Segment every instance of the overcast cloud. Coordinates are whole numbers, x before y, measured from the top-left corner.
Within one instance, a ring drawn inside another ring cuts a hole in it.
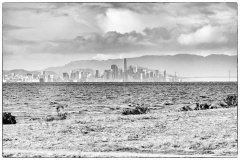
[[[4,3],[3,6],[3,69],[9,69],[20,68],[32,70],[37,69],[42,69],[47,67],[65,64],[73,60],[90,59],[102,59],[139,56],[144,55],[169,55],[184,53],[201,55],[205,56],[211,54],[220,54],[237,55],[237,3]]]

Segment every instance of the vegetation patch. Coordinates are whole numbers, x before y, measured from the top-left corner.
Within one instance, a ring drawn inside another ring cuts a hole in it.
[[[3,114],[3,124],[16,124],[15,116],[12,116],[11,113],[5,112]]]
[[[144,106],[144,104],[141,105],[137,104],[136,104],[135,108],[131,109],[124,109],[122,113],[124,115],[131,115],[146,114],[149,110],[149,108]]]

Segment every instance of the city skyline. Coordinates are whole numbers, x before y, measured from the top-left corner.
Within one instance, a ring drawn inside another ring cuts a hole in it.
[[[119,76],[119,74],[123,74],[122,81],[124,81],[126,72],[132,74],[140,69],[150,71],[154,71],[158,70],[166,78],[166,74],[163,72],[167,70],[171,75],[176,75],[176,73],[181,77],[185,79],[194,78],[192,81],[199,81],[198,78],[205,78],[201,81],[226,81],[230,76],[232,81],[236,81],[237,75],[237,61],[236,56],[216,55],[212,55],[205,57],[190,55],[184,55],[168,56],[147,56],[136,58],[129,58],[120,59],[104,61],[98,61],[94,60],[86,61],[75,61],[60,67],[53,67],[44,69],[50,76],[54,75],[61,78],[63,73],[66,73],[64,77],[69,76],[66,72],[76,72],[76,71],[80,72],[95,73],[91,76],[99,77],[99,78],[103,77],[104,72],[110,72],[114,73],[109,77],[113,77],[113,79],[117,79]],[[15,70],[3,70],[3,75],[5,80],[13,79],[7,75],[10,75],[14,74],[31,76],[31,74],[41,75],[36,73],[43,70],[28,71],[20,69]],[[141,75],[139,73],[138,78],[139,79]],[[141,73],[142,71],[138,71]],[[145,76],[145,72],[143,76]]]
[[[74,70],[70,70],[67,72],[62,72],[61,76],[50,73],[46,74],[46,70],[41,70],[41,74],[37,74],[30,73],[20,74],[20,75],[13,72],[3,75],[3,82],[185,82],[189,81],[188,79],[195,78],[195,80],[199,78],[204,81],[216,81],[215,77],[219,79],[223,79],[219,81],[231,81],[236,81],[236,76],[231,76],[229,71],[228,77],[224,76],[220,76],[218,77],[214,76],[210,77],[185,77],[181,75],[177,75],[175,70],[174,75],[172,73],[168,74],[166,68],[162,71],[158,69],[151,69],[137,65],[135,67],[132,65],[127,66],[127,58],[122,59],[122,63],[119,67],[115,64],[112,64],[110,68],[105,68],[103,72],[98,69],[92,72],[90,71],[85,71],[81,69]],[[213,80],[208,79],[213,77]],[[201,78],[206,78],[204,79]],[[194,79],[190,80],[191,81]]]
[[[145,55],[175,55],[183,53],[206,56],[212,54],[216,54],[237,55],[237,3],[212,3],[204,2],[202,3],[3,3],[3,70],[9,70],[14,69],[39,70],[50,67],[62,65],[75,60],[83,60],[94,59],[101,60],[121,58],[137,57]]]
[[[175,76],[169,75],[171,74],[166,75],[166,70],[164,70],[163,74],[162,72],[156,69],[154,70],[146,68],[140,67],[137,64],[136,67],[135,67],[131,65],[127,66],[127,60],[125,57],[123,60],[123,66],[122,64],[123,69],[114,64],[112,64],[110,69],[106,68],[103,72],[99,72],[99,70],[95,70],[95,73],[88,72],[80,70],[75,71],[71,70],[68,72],[64,72],[63,71],[62,76],[57,76],[50,74],[46,74],[46,70],[42,70],[40,74],[36,75],[36,74],[27,73],[24,75],[20,75],[16,74],[13,72],[9,75],[4,75],[3,78],[3,82],[181,82],[182,80],[176,76],[176,72],[175,71]]]

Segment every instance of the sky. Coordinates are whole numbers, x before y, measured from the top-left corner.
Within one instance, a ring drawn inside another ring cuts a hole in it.
[[[216,54],[237,55],[237,2],[229,3],[157,3],[11,3],[7,2],[3,4],[2,12],[3,58],[3,69],[6,70],[14,69],[41,70],[45,68],[64,65],[72,61],[81,60],[92,60],[90,59],[102,60],[120,58],[136,57],[144,55],[163,55],[192,54],[206,56],[212,54]]]

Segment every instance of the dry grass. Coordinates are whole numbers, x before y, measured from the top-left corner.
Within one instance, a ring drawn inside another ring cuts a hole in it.
[[[48,104],[38,101],[34,101],[35,105],[28,104],[28,106],[20,105],[14,108],[17,102],[7,98],[4,102],[3,110],[12,110],[13,115],[17,117],[17,125],[3,125],[3,156],[8,157],[92,157],[90,155],[74,154],[77,152],[91,152],[93,157],[95,152],[112,152],[116,153],[114,157],[123,152],[127,153],[156,154],[160,156],[178,155],[199,156],[237,156],[237,108],[225,108],[206,110],[199,110],[188,112],[177,112],[177,108],[186,104],[177,104],[168,106],[164,105],[155,105],[149,106],[150,110],[147,114],[133,115],[122,115],[121,112],[127,106],[116,104],[114,99],[109,100],[106,104],[90,104],[84,103],[80,105],[78,101],[73,101],[68,103],[70,107],[65,109],[68,113],[66,120],[46,122],[40,119],[48,114],[53,115],[56,109],[50,105],[48,99]],[[50,151],[60,151],[62,150],[70,150],[74,153],[54,153]],[[215,94],[215,90],[219,90],[224,87],[220,85],[211,92]],[[164,95],[172,93],[172,97],[177,96],[170,91],[163,94]],[[215,95],[209,98],[215,101],[218,97]],[[31,120],[31,117],[39,117],[39,119]],[[6,105],[7,101],[15,104]],[[134,86],[130,94],[134,94]],[[230,89],[236,87],[231,84]],[[197,91],[201,93],[205,88]],[[43,153],[36,152],[43,149]],[[20,150],[26,150],[29,152],[24,152]],[[195,86],[195,91],[199,88]],[[221,93],[225,94],[224,89]],[[160,104],[157,100],[155,103]]]
[[[33,124],[28,124],[3,126],[3,148],[13,148],[35,150],[55,150],[66,149],[74,151],[93,152],[127,152],[150,153],[158,153],[184,155],[204,154],[211,155],[237,155],[237,115],[236,108],[229,109],[222,109],[199,111],[192,111],[191,113],[179,112],[165,114],[160,112],[137,116],[131,115],[126,116],[116,115],[102,115],[82,116],[81,118],[72,120],[47,122],[42,124],[37,123]]]

